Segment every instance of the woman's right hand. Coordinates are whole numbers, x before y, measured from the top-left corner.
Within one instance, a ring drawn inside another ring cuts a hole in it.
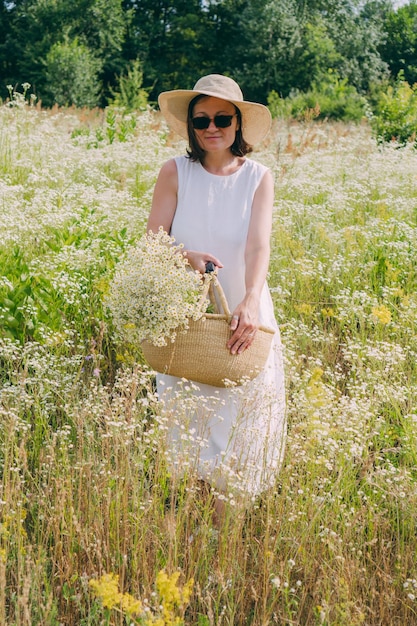
[[[200,273],[204,274],[206,270],[206,263],[211,262],[218,268],[224,267],[220,260],[211,254],[207,253],[200,252],[192,250],[184,250],[183,253],[188,260],[192,268]]]

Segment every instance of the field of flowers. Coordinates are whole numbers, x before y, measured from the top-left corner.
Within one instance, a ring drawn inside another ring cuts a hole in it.
[[[165,418],[160,417],[153,377],[133,348],[116,344],[103,302],[113,270],[125,251],[143,234],[158,168],[168,158],[184,151],[155,112],[128,116],[119,111],[41,111],[18,102],[0,110],[0,623],[10,626],[87,626],[137,624],[210,626],[279,625],[371,626],[417,625],[417,153],[410,148],[377,147],[367,126],[275,123],[270,139],[253,157],[270,166],[277,180],[270,281],[285,349],[289,430],[285,461],[275,487],[244,512],[230,505],[230,515],[217,535],[210,523],[209,493],[204,497],[191,471],[174,485],[164,461]],[[184,403],[191,402],[184,383]]]

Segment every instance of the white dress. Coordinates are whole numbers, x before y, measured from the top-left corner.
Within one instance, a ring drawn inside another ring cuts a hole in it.
[[[231,500],[247,495],[255,496],[274,484],[282,460],[286,434],[284,375],[281,342],[270,293],[266,282],[261,295],[259,319],[261,325],[272,327],[276,330],[265,369],[252,381],[234,388],[219,388],[199,383],[192,383],[167,375],[157,375],[157,387],[168,432],[168,461],[173,471],[181,475],[186,471],[194,472]],[[238,171],[228,176],[218,176],[207,172],[201,164],[183,156],[175,158],[178,174],[178,201],[171,232],[177,243],[183,243],[185,248],[210,253],[220,259],[224,267],[219,270],[218,276],[232,312],[245,296],[245,263],[244,254],[254,194],[267,168],[248,158]]]

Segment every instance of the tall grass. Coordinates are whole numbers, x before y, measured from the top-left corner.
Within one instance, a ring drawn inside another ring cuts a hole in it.
[[[203,491],[186,459],[177,459],[185,471],[180,480],[168,473],[164,438],[166,423],[160,413],[152,376],[136,353],[115,344],[102,301],[112,272],[123,251],[143,233],[155,177],[162,162],[182,150],[155,113],[126,118],[117,110],[104,114],[72,111],[47,113],[23,106],[0,109],[0,319],[1,433],[0,623],[11,625],[191,624],[201,626],[286,624],[340,626],[417,624],[417,488],[417,374],[416,370],[417,154],[409,148],[377,147],[366,126],[276,124],[270,139],[254,156],[270,166],[277,180],[270,282],[285,347],[289,429],[285,459],[275,487],[244,510],[230,504],[224,526],[217,534],[211,523],[211,494]],[[133,614],[122,597],[141,600],[142,610]],[[118,592],[105,587],[104,574],[117,576]],[[185,383],[182,400],[187,408],[191,401]]]

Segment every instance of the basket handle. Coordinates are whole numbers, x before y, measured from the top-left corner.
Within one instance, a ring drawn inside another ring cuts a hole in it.
[[[204,285],[202,299],[204,299],[209,296],[210,301],[218,313],[220,313],[217,298],[219,301],[224,314],[227,318],[231,318],[231,314],[227,300],[223,290],[217,278],[217,269],[211,261],[206,264],[206,272],[204,275]]]

